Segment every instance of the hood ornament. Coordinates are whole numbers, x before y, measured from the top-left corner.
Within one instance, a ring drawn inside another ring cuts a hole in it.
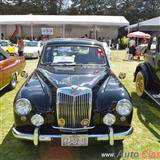
[[[71,85],[71,94],[74,96],[78,95],[77,94],[78,86],[77,85],[73,85],[72,87]]]

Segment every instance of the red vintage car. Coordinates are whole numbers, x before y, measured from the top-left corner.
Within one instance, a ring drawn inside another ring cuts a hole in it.
[[[20,72],[21,74],[21,70],[22,72],[24,68],[26,63],[25,64],[25,59],[24,57],[16,56],[11,56],[6,52],[2,49],[0,47],[0,92],[3,88],[8,87],[10,90],[15,88],[17,83],[17,77]]]

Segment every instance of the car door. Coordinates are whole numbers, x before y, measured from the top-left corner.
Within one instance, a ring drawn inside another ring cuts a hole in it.
[[[157,38],[156,49],[155,62],[155,69],[157,78],[160,80],[160,36],[158,37]]]
[[[1,85],[2,87],[1,89],[8,85],[10,83],[12,76],[12,71],[13,73],[12,69],[13,71],[14,62],[11,57],[4,56],[6,55],[0,52],[1,54],[2,61],[1,59],[0,64],[0,69],[2,81],[3,81]]]
[[[155,36],[150,40],[150,44],[149,42],[147,53],[144,55],[145,59],[146,62],[150,62],[149,63],[152,67],[154,70],[156,65],[156,61],[157,47],[157,37]]]
[[[146,61],[149,62],[149,63],[152,67],[153,71],[158,79],[160,80],[160,46],[159,48],[160,42],[160,37],[156,36],[154,36],[151,40],[149,44],[147,54],[145,56]]]
[[[6,78],[5,72],[4,69],[6,58],[0,51],[0,91],[5,85],[6,81],[5,77]]]

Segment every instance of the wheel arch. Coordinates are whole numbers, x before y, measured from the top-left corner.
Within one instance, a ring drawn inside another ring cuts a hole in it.
[[[137,73],[140,71],[144,74],[144,77],[147,83],[151,81],[152,81],[153,77],[153,73],[152,73],[150,65],[146,63],[142,63],[138,65],[135,71],[134,76],[134,81],[135,83]]]

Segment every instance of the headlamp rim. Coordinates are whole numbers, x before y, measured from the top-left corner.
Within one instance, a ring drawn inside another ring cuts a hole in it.
[[[22,98],[18,99],[15,103],[15,111],[18,115],[23,116],[25,116],[31,112],[32,108],[31,102],[27,99],[25,98]],[[28,107],[29,110],[27,114],[21,114],[18,112],[17,111],[17,106],[16,108],[17,103],[21,102],[19,101],[24,101],[28,103],[29,105],[29,109]]]
[[[128,99],[122,99],[118,101],[116,107],[116,112],[121,116],[127,116],[131,113],[133,109],[132,104]],[[123,113],[123,115],[121,114],[120,113],[118,109],[119,105],[121,102],[126,103],[127,102],[128,103],[130,107],[129,108],[130,112],[129,113],[124,115]]]

